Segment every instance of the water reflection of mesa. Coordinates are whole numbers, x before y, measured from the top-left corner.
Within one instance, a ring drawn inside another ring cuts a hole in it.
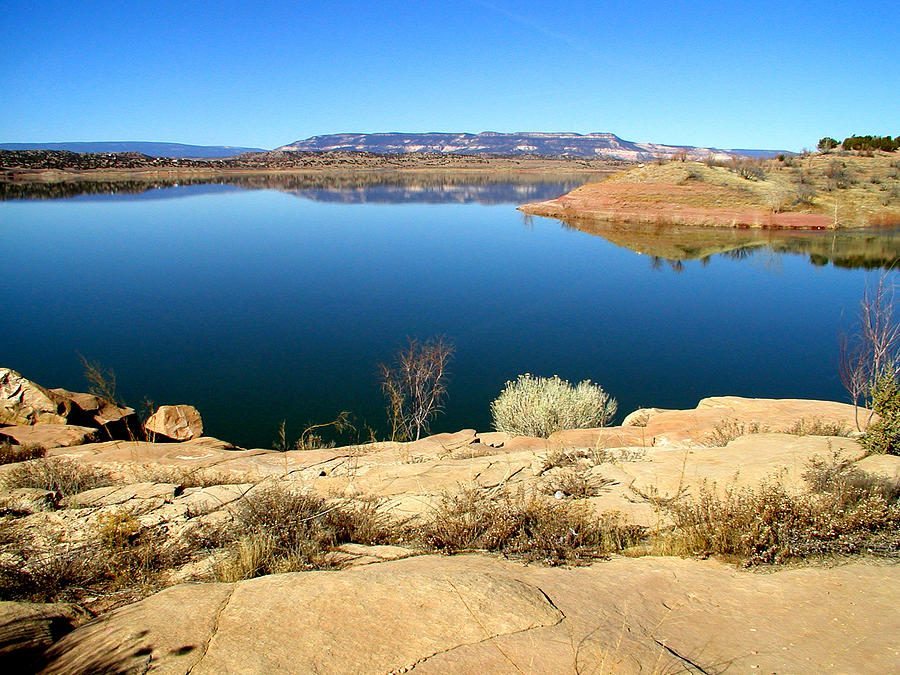
[[[679,262],[691,260],[707,261],[716,254],[739,259],[751,256],[756,252],[766,250],[773,252],[808,256],[811,263],[818,266],[830,264],[837,267],[870,269],[891,268],[900,261],[900,230],[854,231],[809,231],[759,230],[724,228],[696,228],[667,225],[632,225],[595,221],[580,220],[571,222],[561,221],[565,227],[600,236],[616,245],[662,261]]]
[[[353,203],[478,203],[486,204],[519,203],[525,200],[554,198],[589,180],[590,176],[576,173],[544,174],[504,172],[478,173],[454,171],[405,173],[373,172],[364,173],[344,172],[327,174],[317,173],[293,173],[220,176],[213,178],[192,178],[116,181],[71,181],[55,183],[0,183],[0,199],[45,199],[66,198],[87,195],[133,195],[145,198],[174,198],[225,189],[277,190],[315,201]]]

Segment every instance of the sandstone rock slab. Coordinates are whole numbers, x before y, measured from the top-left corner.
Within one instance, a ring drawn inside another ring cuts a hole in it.
[[[67,501],[67,505],[71,507],[108,506],[122,504],[131,500],[160,499],[165,502],[174,500],[175,496],[180,490],[180,486],[176,484],[156,483],[145,482],[121,486],[100,487],[73,495]]]
[[[861,459],[855,463],[855,467],[865,473],[884,479],[895,485],[900,484],[900,456],[880,454],[875,454]]]
[[[61,642],[61,659],[83,665],[113,639],[125,643],[132,652],[144,648],[142,665],[160,673],[308,673],[492,672],[503,673],[614,672],[766,672],[885,673],[900,669],[900,648],[892,638],[900,617],[900,566],[857,563],[832,568],[810,567],[763,574],[737,570],[720,562],[662,558],[619,558],[576,569],[526,566],[484,555],[451,556],[419,556],[339,571],[283,574],[229,584],[188,585],[171,588],[75,631]]]
[[[46,423],[39,423],[32,425],[21,425],[0,427],[0,436],[9,438],[17,444],[35,446],[47,449],[80,445],[94,439],[97,429],[75,425]]]

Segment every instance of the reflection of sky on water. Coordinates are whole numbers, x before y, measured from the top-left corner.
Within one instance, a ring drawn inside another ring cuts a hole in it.
[[[638,406],[688,407],[707,395],[732,395],[843,399],[836,368],[838,331],[854,314],[868,275],[860,270],[810,263],[811,256],[844,249],[860,256],[865,240],[807,239],[792,249],[770,242],[757,253],[703,256],[708,241],[690,244],[699,257],[680,260],[677,275],[666,259],[654,266],[652,248],[636,255],[634,239],[598,236],[537,217],[527,227],[512,204],[389,202],[359,204],[305,200],[274,190],[231,190],[200,194],[181,187],[184,199],[11,201],[0,204],[0,229],[8,268],[0,292],[5,328],[0,337],[2,363],[45,385],[84,390],[78,353],[115,369],[123,399],[137,407],[145,395],[157,403],[194,403],[203,415],[208,433],[245,445],[269,445],[282,418],[295,436],[307,422],[333,419],[337,411],[348,409],[373,427],[384,429],[384,406],[375,371],[408,336],[448,335],[457,345],[446,413],[435,423],[435,431],[490,427],[489,404],[507,381],[524,372],[598,381],[619,399],[622,414]],[[670,250],[671,243],[644,238],[637,244]]]

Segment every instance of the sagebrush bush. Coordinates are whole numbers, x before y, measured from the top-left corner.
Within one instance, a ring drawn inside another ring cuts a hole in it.
[[[491,407],[494,429],[507,433],[546,438],[556,431],[566,429],[589,428],[604,426],[611,420],[617,409],[617,402],[598,385],[586,380],[574,385],[555,375],[551,378],[535,377],[529,374],[519,375],[515,382],[508,382],[498,398],[492,402]]]

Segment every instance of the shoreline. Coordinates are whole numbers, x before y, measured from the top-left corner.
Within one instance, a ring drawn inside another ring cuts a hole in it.
[[[488,175],[502,173],[529,174],[594,174],[604,176],[617,172],[631,164],[617,161],[530,157],[521,158],[444,155],[369,155],[348,153],[314,154],[272,158],[240,157],[223,160],[207,160],[131,157],[120,156],[80,158],[55,157],[57,166],[41,165],[37,158],[31,164],[0,153],[0,183],[23,185],[71,182],[136,181],[236,178],[247,176],[278,176],[298,174],[330,175],[399,173],[413,175],[434,173]],[[77,161],[103,165],[83,167],[72,164]]]
[[[847,154],[836,156],[822,154],[779,160],[725,164],[693,162],[675,162],[641,165],[575,189],[555,199],[522,205],[517,209],[525,214],[556,218],[569,223],[605,221],[618,224],[813,231],[900,226],[900,172],[893,154],[884,153],[871,157]]]

